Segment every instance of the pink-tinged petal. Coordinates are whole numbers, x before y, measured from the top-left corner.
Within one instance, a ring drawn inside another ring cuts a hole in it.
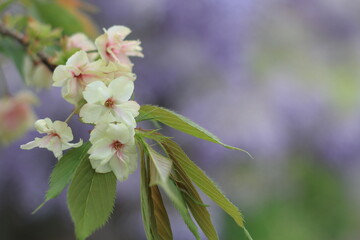
[[[94,44],[85,34],[81,33],[76,33],[67,38],[66,46],[67,50],[70,50],[76,48],[86,51],[94,50],[95,49],[95,45]],[[96,53],[92,53],[88,55],[91,60],[97,59],[95,58],[99,55]]]
[[[143,53],[140,51],[142,51],[142,47],[140,46],[141,42],[138,40],[133,40],[131,41],[124,41],[122,44],[122,51],[128,56],[144,57]]]
[[[54,155],[57,159],[61,159],[62,157],[62,145],[60,141],[54,141],[54,142],[51,147],[51,149],[49,148],[47,149],[51,151],[52,150],[54,154]]]
[[[100,122],[104,115],[105,113],[106,115],[109,110],[106,107],[102,105],[90,104],[85,104],[81,109],[79,115],[85,123],[96,123]]]
[[[97,48],[102,59],[106,61],[107,64],[110,60],[110,57],[107,52],[108,37],[107,33],[105,33],[101,35],[95,40],[95,44]]]
[[[76,105],[82,98],[81,92],[82,90],[77,81],[76,78],[71,78],[67,81],[67,85],[62,88],[62,95],[64,99],[68,101],[68,102]]]
[[[112,95],[111,91],[110,91],[104,83],[100,81],[95,81],[95,82],[88,84],[83,93],[84,99],[89,103],[98,103],[103,105],[107,99],[109,99]]]
[[[133,81],[129,80],[129,78],[123,77],[119,77],[111,82],[108,87],[112,93],[113,98],[115,99],[117,103],[121,103],[129,100],[133,93],[134,89],[134,85]]]
[[[66,65],[67,66],[74,66],[80,68],[88,64],[89,62],[89,60],[86,52],[82,50],[80,50],[74,54],[67,60]]]
[[[129,58],[125,53],[121,52],[120,52],[115,55],[114,53],[117,63],[118,61],[120,65],[121,64],[127,65],[132,67],[133,65]]]

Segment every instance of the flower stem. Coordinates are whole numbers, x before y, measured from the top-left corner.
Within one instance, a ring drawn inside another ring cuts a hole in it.
[[[1,35],[9,37],[15,40],[26,48],[29,47],[29,43],[25,35],[13,29],[8,28],[4,23],[0,23],[0,33]],[[47,56],[42,52],[37,52],[36,55],[44,65],[48,67],[48,69],[52,72],[55,70],[56,66],[55,64],[51,63]]]
[[[95,49],[93,50],[89,50],[85,52],[87,53],[97,53],[99,51]]]
[[[77,108],[75,108],[70,114],[65,121],[66,124],[73,116],[74,116],[77,111]]]

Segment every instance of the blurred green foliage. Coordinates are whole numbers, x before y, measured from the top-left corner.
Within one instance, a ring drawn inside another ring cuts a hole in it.
[[[269,196],[262,205],[252,210],[248,209],[243,213],[246,217],[246,224],[254,239],[279,240],[302,240],[307,239],[326,240],[330,239],[335,240],[349,239],[350,235],[357,230],[356,223],[356,214],[349,202],[344,184],[335,170],[325,166],[321,163],[312,158],[296,157],[289,166],[287,170],[291,172],[292,179],[286,180],[292,183],[290,191],[286,193],[287,197],[273,195]],[[230,218],[224,215],[223,220],[223,226],[222,239],[233,240],[246,239],[242,230],[237,228]]]

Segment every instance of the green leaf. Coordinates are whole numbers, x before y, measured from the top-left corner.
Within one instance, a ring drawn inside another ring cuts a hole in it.
[[[210,215],[203,202],[200,196],[183,169],[180,164],[178,159],[169,152],[169,157],[173,160],[176,174],[178,181],[176,183],[181,190],[182,188],[184,194],[183,195],[190,210],[193,216],[204,233],[206,237],[210,240],[218,240],[219,238],[216,231],[211,219]]]
[[[174,183],[169,179],[169,175],[171,171],[172,161],[153,150],[150,146],[146,145],[149,155],[151,161],[149,162],[150,172],[150,185],[155,184],[161,186],[164,191],[173,203],[176,209],[178,210],[184,221],[187,225],[190,231],[192,232],[196,239],[200,239],[200,237],[197,228],[190,215],[188,211],[187,206],[184,200],[180,191]]]
[[[76,171],[75,175],[68,192],[68,205],[71,216],[75,224],[75,230],[77,239],[81,240],[85,239],[96,230],[105,224],[113,210],[115,200],[116,188],[116,177],[112,172],[106,173],[97,173],[93,170],[88,158],[86,156],[82,161]]]
[[[174,141],[167,139],[163,145],[169,155],[172,159],[176,159],[176,161],[182,168],[188,177],[207,195],[219,206],[226,212],[230,215],[239,226],[244,227],[244,224],[242,215],[236,206],[227,198],[210,178],[192,161],[188,157],[184,151]]]
[[[84,32],[84,28],[81,22],[72,14],[65,8],[59,4],[53,1],[44,1],[34,0],[33,3],[35,15],[43,21],[44,23],[49,24],[53,27],[57,27],[63,29],[65,34],[70,35],[79,32]]]
[[[49,188],[47,192],[45,197],[45,201],[32,213],[34,213],[40,209],[46,202],[58,196],[70,182],[73,178],[76,170],[79,165],[83,159],[87,157],[87,152],[91,145],[88,141],[82,145],[82,146],[78,148],[74,148],[68,151],[60,160],[56,165],[51,174],[49,184]]]
[[[144,131],[136,130],[136,137],[146,138],[154,140],[158,142],[161,142],[168,138],[172,138],[171,137],[167,137],[158,133],[157,130],[148,131]]]
[[[142,105],[140,111],[140,116],[146,116],[146,118],[153,119],[178,130],[193,136],[212,142],[219,144],[227,148],[232,149],[239,150],[244,152],[251,156],[248,152],[242,149],[230,146],[223,143],[214,135],[205,129],[188,119],[183,116],[172,111],[158,106],[150,105]]]
[[[26,54],[25,48],[22,46],[17,42],[9,38],[5,37],[0,37],[0,53],[4,54],[4,55],[12,60],[21,76],[23,77],[23,68],[24,58]]]

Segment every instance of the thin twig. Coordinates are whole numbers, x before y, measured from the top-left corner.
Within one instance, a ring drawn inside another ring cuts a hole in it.
[[[7,36],[14,39],[15,40],[26,48],[29,47],[29,43],[26,37],[26,36],[21,33],[7,27],[5,24],[1,23],[0,24],[0,34]],[[50,62],[48,58],[44,53],[40,52],[36,53],[37,56],[43,64],[47,66],[49,70],[53,72],[55,70],[56,66],[56,65]]]

